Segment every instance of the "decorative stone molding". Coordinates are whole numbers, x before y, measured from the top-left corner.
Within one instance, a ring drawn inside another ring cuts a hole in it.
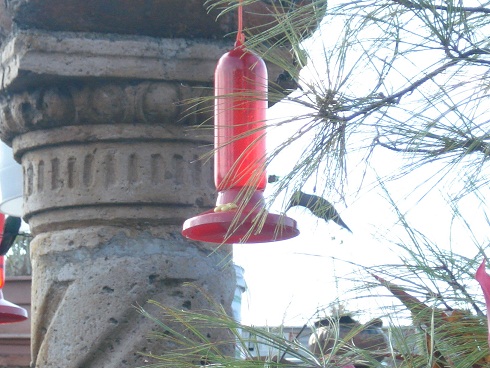
[[[111,125],[76,126],[57,128],[56,134],[45,130],[33,131],[14,139],[14,149],[22,158],[24,170],[24,213],[34,231],[43,223],[51,229],[56,229],[73,218],[57,211],[77,209],[76,220],[106,223],[108,219],[152,221],[170,224],[182,224],[185,219],[199,209],[213,207],[215,202],[212,165],[203,163],[200,157],[210,150],[211,142],[193,139],[184,127],[117,124]],[[149,212],[143,216],[142,208]]]
[[[30,30],[19,32],[4,46],[1,54],[2,78],[2,88],[13,90],[22,88],[26,85],[44,84],[47,77],[51,79],[101,77],[106,78],[121,78],[176,81],[183,82],[189,81],[209,83],[212,79],[217,56],[227,51],[230,46],[230,42],[206,40],[197,40],[174,38],[161,39],[137,36],[115,36],[99,34],[84,34],[67,32],[51,33]]]
[[[28,132],[67,126],[82,125],[111,124],[156,125],[175,126],[167,129],[180,129],[177,136],[187,135],[186,129],[190,126],[206,123],[211,124],[212,114],[212,101],[197,103],[191,101],[211,95],[213,91],[210,85],[193,86],[184,83],[168,82],[98,82],[79,83],[72,81],[58,85],[32,88],[18,93],[12,92],[0,98],[0,139],[9,142],[15,137]]]

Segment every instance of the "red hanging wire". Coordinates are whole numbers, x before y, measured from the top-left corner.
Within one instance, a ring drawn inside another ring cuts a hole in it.
[[[238,29],[236,41],[235,46],[242,46],[245,40],[245,37],[243,33],[243,13],[242,0],[239,0],[238,11]]]

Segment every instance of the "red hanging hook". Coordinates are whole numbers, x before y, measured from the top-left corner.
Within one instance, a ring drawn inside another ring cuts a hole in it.
[[[235,47],[243,45],[245,41],[245,36],[243,33],[243,7],[242,0],[239,0],[238,11],[238,29],[237,36],[235,44]]]

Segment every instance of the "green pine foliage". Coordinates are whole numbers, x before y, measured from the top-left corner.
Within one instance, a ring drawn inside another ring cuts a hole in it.
[[[271,133],[286,126],[293,133],[268,156],[268,164],[299,141],[306,141],[291,171],[275,184],[271,202],[285,193],[286,198],[312,180],[319,193],[341,201],[363,189],[380,188],[396,216],[398,232],[388,229],[378,229],[383,241],[391,243],[399,258],[399,262],[365,267],[352,260],[352,280],[341,279],[354,283],[353,292],[325,307],[325,316],[332,316],[332,306],[349,306],[350,298],[367,298],[379,304],[380,317],[389,323],[385,328],[390,344],[382,363],[369,351],[362,351],[348,343],[361,329],[342,339],[338,337],[338,324],[333,330],[334,347],[319,358],[298,342],[291,342],[268,330],[238,324],[217,307],[213,314],[176,310],[160,305],[162,316],[141,312],[160,326],[154,337],[173,341],[177,349],[169,352],[153,352],[153,367],[195,367],[208,362],[220,367],[339,367],[355,362],[356,366],[385,367],[477,368],[490,366],[486,312],[482,294],[474,278],[475,271],[488,250],[489,238],[480,238],[481,227],[490,225],[486,203],[489,179],[490,133],[489,96],[490,74],[490,1],[366,0],[344,1],[308,0],[243,0],[242,5],[267,4],[274,15],[267,18],[267,27],[246,29],[246,46],[268,61],[280,66],[295,83],[292,88],[270,88],[269,101],[286,101],[294,112],[290,117],[267,123]],[[394,183],[415,173],[421,176],[414,189],[424,192],[419,196],[440,192],[452,213],[445,244],[431,239],[409,221],[403,208],[403,199],[393,193]],[[201,331],[207,328],[230,330],[230,340],[223,343],[235,343],[239,354],[232,357],[220,353],[219,344],[211,341]],[[402,163],[398,170],[377,175],[376,158],[385,153],[396,155]],[[222,13],[237,11],[238,0],[207,0],[206,6]],[[465,231],[469,257],[452,250],[455,227]],[[246,347],[259,342],[269,346],[270,354],[262,360],[251,360]],[[361,180],[353,185],[348,181],[352,166],[364,173]],[[212,106],[209,97],[188,102],[203,109]],[[476,201],[470,212],[459,206],[469,197]],[[295,364],[279,361],[285,352],[294,357]],[[186,334],[169,327],[178,322]],[[374,170],[376,180],[367,181]]]

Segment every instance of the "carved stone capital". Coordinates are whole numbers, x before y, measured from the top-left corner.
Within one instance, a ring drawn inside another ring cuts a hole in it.
[[[33,30],[17,32],[3,47],[0,63],[1,63],[2,89],[19,90],[34,85],[49,82],[63,82],[68,78],[102,78],[107,79],[116,78],[167,81],[211,83],[216,62],[220,55],[229,49],[231,42],[212,40],[199,40],[172,38],[154,38],[138,36],[117,36],[98,34],[85,34],[66,32],[47,32]]]
[[[212,100],[207,103],[197,103],[191,101],[213,94],[210,84],[198,86],[175,82],[142,81],[138,82],[108,81],[81,83],[72,81],[63,84],[32,88],[22,92],[13,92],[0,98],[0,139],[9,142],[15,137],[33,131],[79,125],[117,124],[150,125],[185,127],[210,122],[212,115]]]
[[[179,224],[199,210],[210,208],[214,205],[214,190],[212,166],[199,159],[212,150],[213,135],[211,129],[196,129],[195,125],[208,123],[212,116],[212,100],[205,106],[185,102],[211,94],[213,88],[173,82],[141,81],[131,83],[127,81],[91,81],[83,84],[72,80],[66,84],[32,88],[22,92],[13,92],[0,98],[0,137],[6,141],[13,141],[14,156],[22,163],[24,174],[24,216],[34,233],[77,225],[82,227],[87,220],[96,223],[116,222],[123,227],[129,222],[157,222],[169,224]]]
[[[49,130],[32,131],[14,138],[14,149],[22,159],[24,174],[24,214],[34,232],[64,228],[74,225],[116,223],[120,226],[135,226],[139,223],[182,224],[185,219],[201,209],[214,207],[214,190],[212,166],[204,163],[199,158],[211,149],[211,142],[192,137],[192,132],[181,126],[167,126],[127,124],[111,125],[81,125],[57,128],[55,134]]]

